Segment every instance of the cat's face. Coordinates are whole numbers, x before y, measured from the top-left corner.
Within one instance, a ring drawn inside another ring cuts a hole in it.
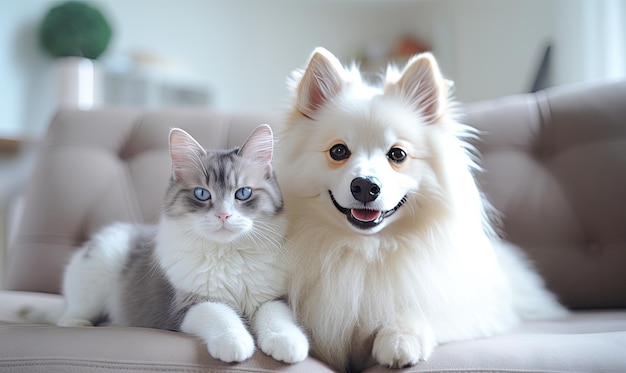
[[[165,214],[188,233],[219,243],[231,242],[246,235],[253,238],[260,235],[265,236],[269,230],[277,230],[273,222],[282,211],[282,197],[271,166],[273,142],[272,133],[268,126],[260,126],[250,137],[240,149],[207,151],[185,132],[176,128],[170,132],[170,153],[172,161],[172,177],[166,198]]]

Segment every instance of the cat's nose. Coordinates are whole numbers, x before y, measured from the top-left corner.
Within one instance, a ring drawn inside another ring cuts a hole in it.
[[[221,221],[222,223],[226,223],[225,222],[231,215],[227,213],[218,213],[217,216]]]

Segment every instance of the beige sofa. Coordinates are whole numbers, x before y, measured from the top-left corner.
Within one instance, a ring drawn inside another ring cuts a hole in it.
[[[429,361],[407,370],[413,372],[492,371],[497,372],[626,372],[626,81],[572,86],[478,103],[466,106],[467,122],[483,131],[482,141],[476,142],[485,170],[479,177],[487,196],[503,214],[503,234],[528,252],[554,292],[575,312],[565,320],[527,323],[507,334],[481,340],[451,343],[438,347]],[[313,358],[292,366],[279,363],[259,352],[243,364],[226,364],[211,359],[201,341],[193,336],[168,331],[134,328],[59,328],[51,325],[18,323],[17,309],[24,304],[39,304],[58,309],[63,303],[59,291],[61,274],[69,255],[98,228],[115,220],[153,222],[157,217],[168,178],[167,129],[177,125],[189,131],[206,147],[230,147],[241,143],[253,127],[261,123],[278,123],[280,115],[260,113],[239,115],[210,111],[150,111],[107,109],[91,111],[61,111],[54,119],[39,152],[36,167],[25,191],[25,211],[8,256],[7,290],[0,293],[0,372],[157,372],[258,371],[324,372],[330,370]],[[383,371],[380,366],[368,371]]]

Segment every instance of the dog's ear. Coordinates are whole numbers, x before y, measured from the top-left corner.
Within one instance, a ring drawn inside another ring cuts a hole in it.
[[[344,70],[339,60],[331,53],[323,48],[316,48],[298,85],[297,90],[297,108],[299,112],[310,119],[314,119],[316,113],[323,104],[339,92],[343,83],[342,74]]]
[[[401,74],[399,80],[386,89],[400,94],[409,101],[412,106],[420,111],[426,121],[430,123],[435,122],[445,111],[447,104],[449,82],[443,78],[437,63],[435,59],[431,53],[423,53],[413,57],[407,64]]]

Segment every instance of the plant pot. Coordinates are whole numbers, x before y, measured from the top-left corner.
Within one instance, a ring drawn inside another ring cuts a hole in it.
[[[66,57],[58,59],[59,81],[59,105],[65,108],[74,108],[82,110],[88,110],[100,105],[101,101],[102,81],[100,67],[96,61],[90,59],[79,57]]]

